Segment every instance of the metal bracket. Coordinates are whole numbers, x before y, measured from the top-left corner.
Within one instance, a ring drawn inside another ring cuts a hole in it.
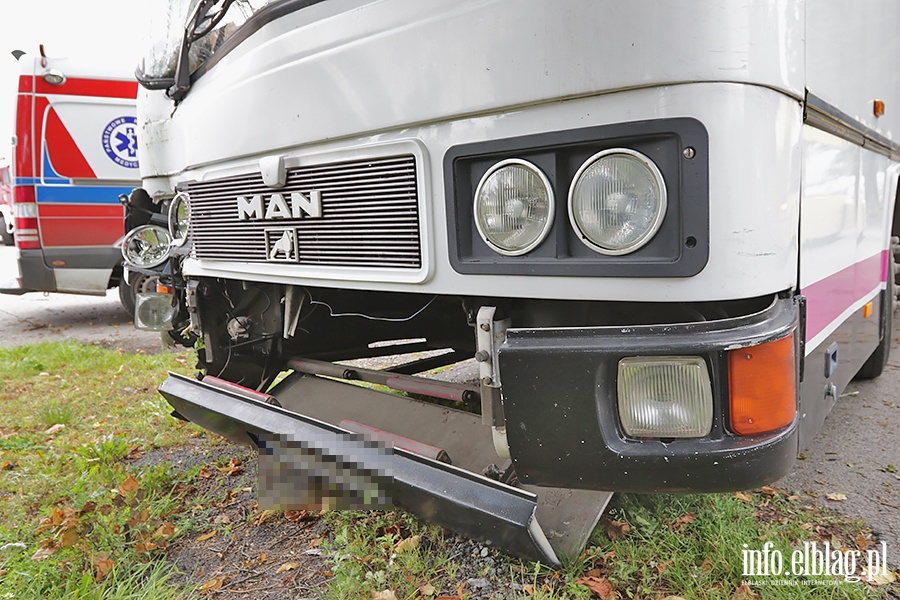
[[[506,341],[506,333],[511,323],[510,319],[495,320],[496,307],[481,306],[476,317],[476,350],[475,358],[478,363],[481,386],[482,420],[483,424],[492,426],[492,431],[495,449],[501,458],[510,458],[509,449],[506,437],[505,422],[503,411],[498,354],[500,346]]]

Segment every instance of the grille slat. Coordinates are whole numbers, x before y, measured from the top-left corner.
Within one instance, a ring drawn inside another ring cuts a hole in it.
[[[378,268],[420,268],[421,251],[415,158],[410,155],[295,168],[288,171],[285,186],[274,190],[263,184],[261,174],[235,176],[209,181],[187,183],[183,189],[191,198],[191,225],[192,255],[199,259],[309,265]],[[241,220],[238,215],[237,197],[261,195],[265,204],[273,193],[280,193],[290,205],[290,192],[301,192],[308,200],[313,192],[318,192],[321,202],[321,218],[305,216],[299,219]],[[285,245],[290,246],[292,254],[287,257]]]

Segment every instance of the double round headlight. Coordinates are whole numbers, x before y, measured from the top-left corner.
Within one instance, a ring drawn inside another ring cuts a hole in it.
[[[599,152],[586,161],[577,172],[569,192],[568,204],[570,221],[584,243],[596,251],[608,255],[621,255],[635,251],[650,241],[661,225],[666,209],[666,190],[663,178],[656,164],[641,153],[628,149],[618,148]]]
[[[534,164],[518,159],[509,159],[497,163],[481,179],[475,193],[474,210],[476,227],[483,240],[493,249],[502,255],[515,256],[525,254],[541,243],[547,235],[553,222],[554,200],[550,184],[546,176]]]

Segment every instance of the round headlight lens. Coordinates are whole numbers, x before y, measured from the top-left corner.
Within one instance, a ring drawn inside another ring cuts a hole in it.
[[[183,193],[179,193],[174,197],[169,206],[168,215],[168,229],[174,245],[180,246],[186,241],[188,232],[190,213],[190,208],[187,195]]]
[[[122,251],[124,259],[129,265],[139,268],[152,268],[161,264],[168,258],[171,244],[171,238],[165,229],[156,225],[143,225],[132,230],[125,237],[122,244]]]
[[[477,229],[482,238],[494,250],[501,254],[512,256],[522,255],[532,250],[544,240],[552,224],[554,209],[553,195],[549,181],[543,173],[531,163],[516,158],[498,162],[481,179],[475,193],[474,210]]]
[[[583,242],[597,252],[610,255],[621,255],[635,251],[650,241],[661,225],[666,209],[666,190],[663,178],[655,163],[639,152],[622,148],[607,150],[597,153],[585,162],[576,174],[569,192],[569,214],[572,225],[579,232]]]

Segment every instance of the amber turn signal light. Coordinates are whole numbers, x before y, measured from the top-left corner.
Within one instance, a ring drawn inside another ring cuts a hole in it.
[[[731,430],[740,435],[749,435],[776,430],[793,422],[796,414],[796,375],[794,338],[792,334],[782,339],[729,352],[729,390]]]

